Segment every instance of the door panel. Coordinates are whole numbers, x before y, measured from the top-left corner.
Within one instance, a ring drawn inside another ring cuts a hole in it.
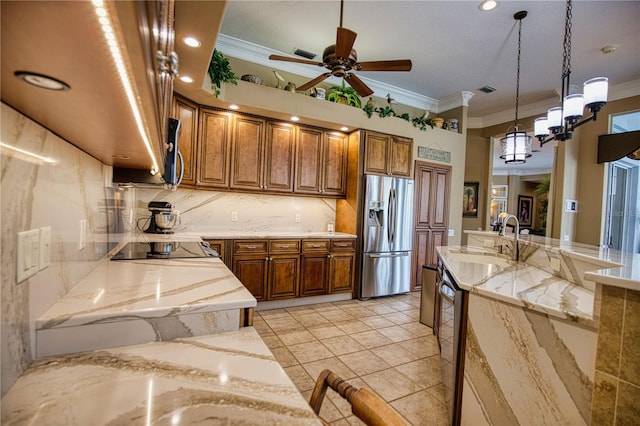
[[[332,255],[330,259],[329,288],[329,293],[353,292],[354,269],[355,255]]]
[[[300,296],[308,296],[325,294],[327,290],[328,259],[327,255],[313,256],[309,256],[303,255],[301,261],[300,292]]]
[[[433,207],[432,218],[430,225],[436,227],[440,227],[447,226],[448,222],[449,212],[450,177],[450,171],[445,169],[438,169],[435,170],[435,180],[433,189],[432,202]]]
[[[281,298],[290,298],[298,296],[298,270],[299,256],[289,257],[271,257],[269,264],[269,290],[268,299],[273,300]]]
[[[324,141],[322,187],[322,193],[328,195],[344,195],[346,192],[347,168],[347,139],[346,135],[338,134],[325,134]]]
[[[272,191],[285,192],[293,192],[293,186],[294,155],[295,141],[295,127],[285,123],[268,123],[267,127],[267,138],[265,150],[265,178],[264,185],[265,189]]]
[[[322,131],[317,129],[299,127],[298,131],[296,153],[297,162],[296,167],[295,192],[305,192],[319,194],[321,190],[322,152]]]
[[[261,256],[246,257],[234,256],[233,261],[233,273],[258,301],[267,300],[266,287],[266,266],[267,262],[265,257]]]
[[[200,119],[200,154],[197,159],[198,179],[197,184],[208,187],[223,188],[227,188],[229,183],[230,128],[231,116],[227,113],[206,110],[201,112]]]
[[[236,116],[233,125],[233,161],[231,169],[231,188],[242,189],[263,189],[262,174],[263,176],[263,163],[264,133],[265,121],[241,116]]]
[[[178,138],[178,149],[182,155],[184,163],[182,185],[191,185],[195,184],[195,173],[197,144],[198,114],[198,105],[180,97],[174,96],[174,111],[173,116],[180,120],[180,130]]]

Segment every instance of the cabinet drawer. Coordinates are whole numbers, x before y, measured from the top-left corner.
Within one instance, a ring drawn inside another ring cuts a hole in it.
[[[300,253],[300,240],[269,240],[269,254],[286,253]]]
[[[302,240],[302,253],[327,253],[330,249],[330,240],[310,240],[304,239],[306,240]]]
[[[267,253],[268,249],[268,245],[266,240],[234,240],[233,245],[233,255],[244,254]]]
[[[332,252],[337,251],[355,251],[355,247],[356,241],[355,239],[348,239],[346,240],[331,240],[331,250]]]

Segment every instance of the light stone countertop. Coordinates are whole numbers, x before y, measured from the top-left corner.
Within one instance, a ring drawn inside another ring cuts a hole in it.
[[[491,298],[544,313],[559,318],[582,323],[590,326],[594,326],[594,291],[573,283],[542,269],[523,262],[513,262],[505,256],[497,255],[494,250],[463,246],[437,247],[439,255],[447,269],[462,289]]]
[[[169,424],[180,425],[216,423],[262,425],[266,424],[317,425],[322,424],[271,353],[253,327],[246,327],[241,330],[200,337],[105,349],[45,358],[34,361],[2,399],[2,424],[75,425],[132,424]]]
[[[594,265],[600,265],[584,272],[584,279],[607,285],[640,291],[640,253],[634,253],[579,243],[562,241],[535,235],[521,235],[518,239],[532,245],[549,250],[558,250],[562,255],[572,257]],[[488,236],[496,236],[497,232],[485,231],[465,231],[465,233],[479,237]]]
[[[137,314],[146,317],[160,317],[170,314],[212,312],[240,308],[256,307],[257,303],[254,297],[218,258],[189,258],[187,259],[152,259],[111,261],[107,258],[93,271],[59,300],[36,321],[36,329],[45,329],[57,327],[66,327],[102,321],[113,321],[120,317],[131,317]]]
[[[183,237],[192,238],[197,237],[205,239],[277,239],[281,238],[298,239],[304,239],[308,238],[319,239],[355,239],[358,235],[336,232],[332,233],[324,232],[285,231],[280,231],[265,229],[259,229],[252,231],[237,231],[219,230],[203,228],[199,229],[190,228],[189,230],[181,231],[177,231],[173,237]]]

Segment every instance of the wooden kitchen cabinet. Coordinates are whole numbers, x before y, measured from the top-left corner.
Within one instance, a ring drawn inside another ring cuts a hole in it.
[[[183,176],[181,185],[195,185],[196,181],[196,158],[198,135],[198,105],[180,96],[173,96],[172,116],[180,120],[180,128],[178,138],[178,149],[182,156],[184,164],[183,171]],[[179,176],[181,172],[181,165],[178,161],[177,175]]]
[[[411,177],[412,167],[413,143],[412,139],[406,138],[375,132],[366,131],[364,134],[364,173],[400,177]]]
[[[229,187],[229,171],[230,151],[231,147],[230,140],[232,116],[231,113],[214,110],[203,109],[200,111],[199,154],[196,160],[198,177],[195,185],[202,187],[220,189],[225,189]]]
[[[309,127],[299,126],[296,141],[296,170],[294,190],[297,193],[305,193],[326,196],[344,196],[346,192],[347,150],[347,136],[341,133],[328,131]]]
[[[356,239],[335,240],[331,239],[331,248],[329,268],[329,293],[337,293],[352,292],[354,284],[355,252]]]
[[[258,118],[236,115],[233,124],[232,160],[230,188],[277,192],[293,192],[294,153],[295,143],[295,127],[286,123],[269,122]]]
[[[226,260],[227,258],[226,253],[225,240],[215,240],[205,239],[204,241],[209,244],[209,247],[217,252],[222,262],[226,264]]]
[[[293,298],[298,296],[299,269],[300,259],[300,240],[234,240],[233,247],[232,271],[236,276],[254,296],[259,301]]]
[[[318,240],[310,239],[304,239],[302,243],[301,270],[300,279],[300,296],[314,296],[326,294],[328,290],[329,258],[330,254],[330,241],[327,239]]]
[[[231,189],[263,190],[263,166],[265,131],[266,122],[262,119],[246,116],[236,115],[233,120],[232,129],[231,173],[230,186]]]

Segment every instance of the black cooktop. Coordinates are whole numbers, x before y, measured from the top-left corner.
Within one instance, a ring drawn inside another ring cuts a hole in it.
[[[165,241],[161,242],[133,242],[126,245],[117,253],[113,256],[111,260],[155,259],[201,258],[212,257],[219,257],[218,253],[210,248],[206,242],[172,242]]]

